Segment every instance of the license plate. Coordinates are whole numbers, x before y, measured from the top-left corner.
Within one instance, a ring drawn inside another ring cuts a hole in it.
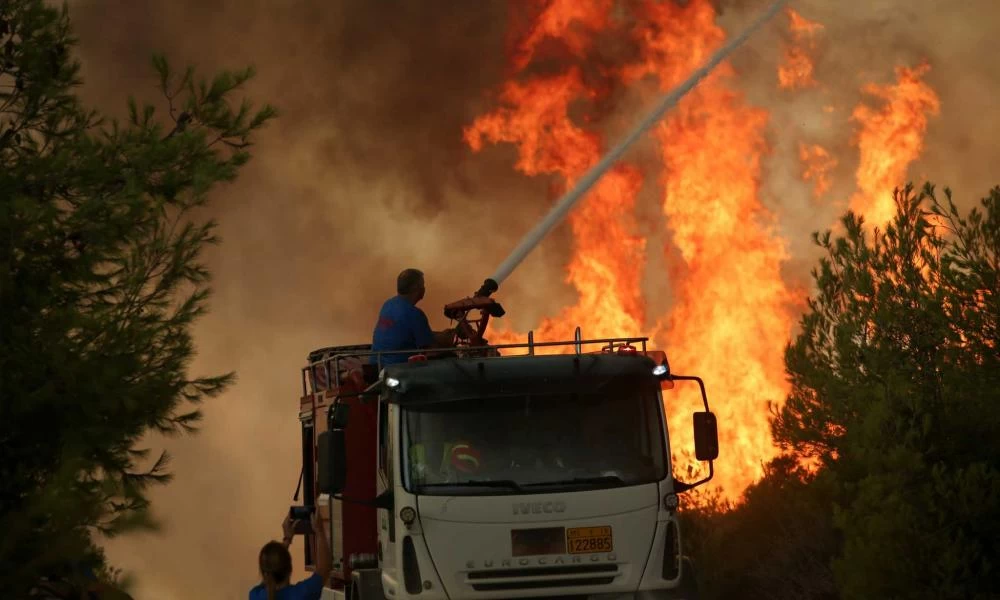
[[[566,528],[567,549],[569,554],[608,553],[613,551],[613,543],[612,528],[608,526],[601,526],[597,527]]]

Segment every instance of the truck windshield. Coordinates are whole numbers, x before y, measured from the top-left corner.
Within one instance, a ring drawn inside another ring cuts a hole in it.
[[[402,411],[404,487],[412,493],[432,495],[489,495],[582,490],[642,484],[662,480],[666,475],[666,453],[657,383],[643,381],[590,392],[504,395],[407,406]]]

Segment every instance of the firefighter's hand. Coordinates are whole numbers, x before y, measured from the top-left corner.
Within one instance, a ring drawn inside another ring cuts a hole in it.
[[[282,523],[283,537],[283,541],[287,546],[291,541],[294,535],[295,526],[297,522],[292,520],[290,515],[286,515]]]

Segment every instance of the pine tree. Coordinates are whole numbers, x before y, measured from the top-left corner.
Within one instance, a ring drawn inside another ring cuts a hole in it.
[[[194,352],[190,326],[207,308],[209,276],[201,252],[216,241],[215,224],[200,211],[216,184],[232,181],[249,158],[252,135],[276,114],[269,105],[255,111],[247,100],[231,108],[231,96],[255,74],[252,69],[220,73],[209,81],[199,80],[191,69],[175,74],[162,56],[153,59],[166,107],[163,113],[129,99],[127,122],[109,121],[83,107],[74,92],[80,82],[67,8],[53,9],[42,0],[9,0],[0,4],[0,453],[0,585],[5,597],[16,597],[42,578],[77,572],[73,565],[86,564],[103,573],[104,565],[94,534],[115,535],[148,524],[148,485],[169,481],[168,455],[149,456],[139,441],[149,433],[176,434],[195,430],[199,419],[198,403],[223,391],[233,381],[233,374],[191,378],[187,371]]]
[[[797,457],[817,459],[824,469],[820,476],[835,484],[834,520],[844,539],[833,569],[843,598],[985,598],[1000,595],[1000,389],[1000,187],[963,217],[946,189],[944,202],[938,199],[934,187],[928,184],[919,195],[910,187],[896,192],[897,216],[884,230],[868,231],[861,219],[850,213],[843,219],[844,233],[835,240],[829,232],[815,239],[827,254],[814,274],[818,290],[801,322],[801,333],[785,353],[793,391],[773,422],[774,438]]]

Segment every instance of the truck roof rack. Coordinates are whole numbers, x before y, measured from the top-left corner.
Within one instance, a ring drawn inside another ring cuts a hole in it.
[[[524,343],[504,344],[494,344],[482,346],[462,346],[428,349],[413,349],[384,352],[372,352],[370,344],[335,346],[325,347],[312,351],[308,357],[308,364],[301,369],[303,397],[308,395],[310,389],[314,393],[331,389],[330,382],[334,382],[334,389],[340,389],[342,368],[341,361],[352,361],[351,368],[361,370],[363,380],[371,383],[381,370],[381,359],[370,365],[370,357],[411,354],[437,355],[463,353],[472,354],[481,359],[486,352],[502,360],[496,351],[523,349],[525,353],[512,356],[534,355],[537,348],[548,348],[574,346],[576,354],[583,354],[583,346],[601,345],[601,349],[590,352],[613,352],[631,348],[638,353],[646,354],[649,337],[620,337],[582,340],[581,331],[577,326],[574,339],[548,342],[535,342],[533,331],[528,333],[528,341]]]

